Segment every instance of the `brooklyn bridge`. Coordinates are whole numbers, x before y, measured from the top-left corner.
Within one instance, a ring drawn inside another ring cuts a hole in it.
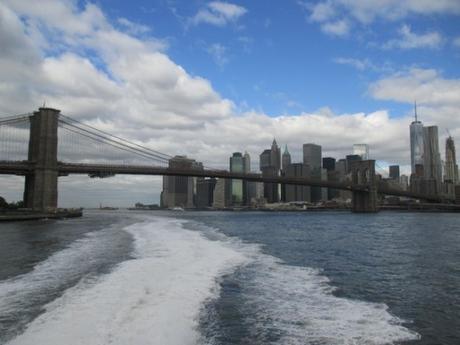
[[[58,110],[44,107],[32,113],[5,117],[0,120],[0,174],[25,176],[24,193],[24,204],[26,208],[39,211],[52,211],[58,207],[58,177],[73,174],[86,174],[92,177],[109,177],[117,174],[140,175],[207,177],[244,180],[257,182],[329,188],[352,191],[352,212],[378,212],[378,194],[398,196],[412,198],[434,203],[450,202],[454,200],[446,196],[422,194],[389,187],[377,178],[374,160],[356,161],[351,164],[351,180],[345,182],[325,181],[309,178],[295,178],[282,176],[268,177],[255,173],[236,173],[212,168],[196,169],[180,169],[168,167],[168,163],[171,156],[116,136],[62,114]],[[103,147],[110,147],[120,153],[119,157],[113,157],[113,151],[104,151]],[[20,154],[21,149],[25,150],[26,159],[21,159]],[[59,154],[67,150],[68,154]]]

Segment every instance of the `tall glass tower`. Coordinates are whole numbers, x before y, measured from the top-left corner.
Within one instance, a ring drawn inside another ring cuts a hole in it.
[[[415,120],[411,123],[410,128],[410,136],[411,158],[411,173],[416,175],[416,165],[423,166],[424,162],[424,134],[423,125],[419,120],[418,122],[416,103],[415,104],[414,110],[415,112]]]
[[[449,136],[446,141],[446,147],[445,152],[446,156],[445,167],[445,181],[450,183],[457,184],[459,181],[458,170],[458,166],[456,160],[456,153],[455,146],[453,138]]]
[[[231,184],[232,194],[232,201],[233,205],[242,205],[243,201],[243,181],[234,179]],[[230,158],[230,172],[243,173],[245,172],[244,168],[245,166],[244,162],[244,158],[241,152],[235,152]]]

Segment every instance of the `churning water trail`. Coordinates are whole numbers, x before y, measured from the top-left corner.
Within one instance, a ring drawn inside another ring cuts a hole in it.
[[[249,263],[237,271],[229,280],[238,287],[240,303],[237,307],[248,332],[238,340],[222,341],[222,333],[227,332],[226,325],[222,325],[217,318],[205,321],[205,331],[208,343],[214,345],[227,343],[299,345],[303,344],[326,345],[344,345],[359,344],[366,345],[391,344],[402,341],[420,339],[418,334],[402,326],[403,320],[390,314],[387,305],[337,297],[332,294],[334,290],[328,278],[322,275],[320,271],[312,268],[287,265],[277,258],[264,254],[259,246],[243,243],[237,239],[231,242],[250,259]],[[208,313],[216,315],[214,308],[218,308],[219,301],[208,305]],[[204,231],[217,235],[215,230],[201,226]],[[239,331],[232,330],[233,336],[238,336]]]
[[[64,295],[46,306],[46,312],[34,320],[21,335],[12,340],[10,344],[136,344],[196,344],[199,337],[197,329],[199,312],[205,300],[217,297],[219,289],[216,278],[246,261],[244,256],[228,247],[224,243],[208,240],[198,232],[183,229],[181,221],[163,218],[156,218],[149,221],[132,225],[124,229],[134,236],[135,254],[134,259],[122,262],[112,273],[102,276],[93,284],[81,283],[67,290]]]
[[[418,338],[417,334],[402,326],[403,320],[390,314],[387,305],[335,297],[328,279],[312,268],[287,265],[275,257],[265,254],[259,245],[244,243],[237,238],[229,238],[216,229],[194,222],[193,229],[187,229],[189,222],[165,217],[148,217],[145,221],[131,225],[123,229],[113,229],[112,237],[118,232],[129,233],[134,241],[132,258],[116,265],[109,271],[89,279],[81,279],[53,301],[44,306],[45,311],[26,326],[24,332],[7,343],[12,345],[95,344],[153,344],[164,345],[223,344],[222,334],[227,332],[226,325],[218,317],[214,309],[218,308],[225,293],[221,287],[229,279],[238,284],[238,296],[232,303],[242,317],[232,322],[232,327],[250,330],[243,339],[236,336],[227,343],[262,344],[388,344]],[[0,284],[0,313],[14,312],[22,302],[33,298],[34,291],[48,291],[50,286],[66,275],[82,276],[92,260],[102,260],[92,255],[97,252],[103,254],[112,249],[110,236],[97,233],[91,233],[37,266],[32,272]],[[203,314],[207,314],[207,322],[203,322]]]

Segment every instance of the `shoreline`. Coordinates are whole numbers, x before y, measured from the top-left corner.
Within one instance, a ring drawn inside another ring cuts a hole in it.
[[[83,213],[81,209],[63,209],[55,212],[42,212],[20,211],[12,211],[0,212],[0,222],[26,221],[31,220],[57,219],[61,219],[82,217]]]

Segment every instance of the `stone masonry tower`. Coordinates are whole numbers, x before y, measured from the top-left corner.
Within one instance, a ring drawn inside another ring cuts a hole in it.
[[[24,203],[26,208],[30,208],[36,211],[47,212],[52,212],[56,210],[57,206],[57,187],[58,177],[57,154],[57,140],[58,118],[60,111],[52,108],[40,108],[30,118],[30,133],[28,159],[33,165],[33,172],[25,177]]]

